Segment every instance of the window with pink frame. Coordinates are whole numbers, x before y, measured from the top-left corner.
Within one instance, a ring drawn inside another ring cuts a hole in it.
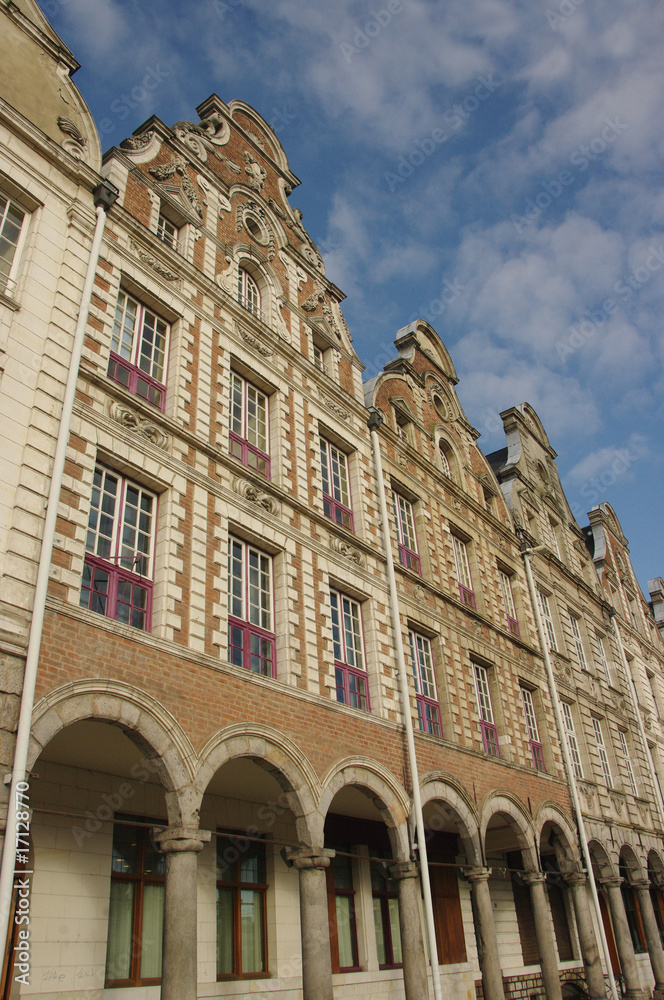
[[[475,598],[470,570],[470,566],[468,552],[468,543],[453,534],[452,537],[461,601],[466,605],[474,609],[476,608]]]
[[[333,589],[330,592],[330,601],[334,657],[336,701],[368,712],[370,707],[367,675],[366,673],[361,608],[359,602]]]
[[[349,485],[348,462],[347,455],[331,442],[321,436],[319,440],[324,514],[338,524],[352,531],[354,527]]]
[[[125,292],[120,291],[117,302],[112,335],[109,362],[107,373],[110,378],[122,385],[130,392],[163,411],[165,407],[165,386],[167,355],[170,325]]]
[[[419,574],[421,573],[420,559],[417,550],[417,542],[415,528],[414,513],[412,503],[398,493],[393,492],[393,506],[397,536],[399,556],[401,564]]]
[[[272,558],[251,544],[233,536],[229,536],[228,547],[228,591],[229,609],[228,632],[228,659],[230,663],[261,675],[276,677],[275,645],[273,599],[273,575]]]
[[[430,639],[411,630],[409,636],[412,666],[416,693],[419,727],[421,731],[437,736],[442,736],[440,712],[436,688]]]
[[[151,623],[153,579],[154,528],[156,509],[156,496],[141,486],[99,465],[95,470],[86,538],[86,552],[80,596],[80,606],[139,629],[149,632]]]
[[[239,460],[249,468],[269,479],[270,471],[268,412],[268,396],[235,372],[231,372],[230,381],[229,430],[231,455]]]
[[[473,664],[475,682],[484,752],[495,757],[500,757],[498,738],[492,706],[487,668],[478,664]]]

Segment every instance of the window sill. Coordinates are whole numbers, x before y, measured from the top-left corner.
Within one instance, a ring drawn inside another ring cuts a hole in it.
[[[0,292],[0,305],[4,305],[4,306],[12,311],[17,311],[20,309],[20,305],[17,300],[9,296],[2,292]]]

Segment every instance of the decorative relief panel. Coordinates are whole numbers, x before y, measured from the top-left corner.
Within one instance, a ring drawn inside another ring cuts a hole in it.
[[[81,159],[87,146],[87,140],[82,134],[75,124],[65,117],[59,116],[57,122],[59,129],[69,138],[63,141],[62,145],[64,149],[77,159]]]
[[[262,192],[265,180],[267,176],[267,172],[255,159],[248,151],[244,151],[245,168],[245,172],[248,176],[248,182],[250,187],[259,192]]]
[[[236,333],[244,340],[247,345],[265,357],[271,357],[274,353],[272,349],[241,324],[236,324]]]
[[[330,534],[330,546],[332,550],[359,566],[364,566],[365,560],[361,551],[350,543],[343,539]]]
[[[131,248],[141,261],[148,266],[163,278],[168,281],[173,282],[179,281],[180,275],[163,264],[152,254],[134,241],[130,239],[130,244]]]
[[[169,437],[162,429],[152,422],[121,403],[111,402],[109,410],[111,419],[115,421],[125,428],[141,435],[159,448],[166,450],[169,445]]]
[[[264,491],[256,484],[247,480],[237,478],[233,480],[233,490],[245,499],[257,504],[263,510],[268,513],[275,516],[279,516],[281,511],[280,505],[276,499]]]
[[[149,168],[149,173],[153,175],[158,181],[164,181],[171,178],[176,174],[180,175],[182,179],[181,181],[182,189],[197,215],[202,219],[203,213],[203,209],[193,185],[186,171],[186,161],[180,156],[174,155],[172,159],[171,163],[154,166]]]
[[[328,398],[324,398],[323,403],[327,408],[333,412],[343,420],[347,421],[350,417],[350,412],[344,407],[333,399]]]

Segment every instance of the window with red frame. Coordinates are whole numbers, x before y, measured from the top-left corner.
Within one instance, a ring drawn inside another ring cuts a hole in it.
[[[396,526],[399,556],[400,561],[405,567],[414,571],[419,574],[421,571],[420,560],[417,550],[417,543],[412,503],[396,492],[393,495],[393,506]]]
[[[353,881],[352,864],[351,858],[337,853],[327,870],[328,911],[332,968],[333,973],[354,971],[359,969],[354,897],[355,893]],[[347,846],[344,851],[349,851]]]
[[[526,688],[521,688],[521,692],[525,718],[532,758],[533,767],[542,772],[546,771],[542,746],[539,733],[532,692]]]
[[[130,391],[163,411],[165,406],[165,377],[169,332],[168,324],[126,293],[120,291],[116,307],[108,369],[108,376]]]
[[[409,637],[416,696],[419,725],[421,731],[437,736],[442,736],[439,706],[437,698],[430,639],[410,630]]]
[[[353,516],[351,508],[347,455],[326,439],[321,436],[320,441],[320,452],[324,514],[343,527],[353,532]]]
[[[476,607],[470,568],[467,543],[455,535],[452,535],[452,541],[453,545],[461,600],[466,605],[475,609]]]
[[[272,558],[252,545],[232,536],[228,540],[228,584],[229,606],[228,639],[228,659],[230,663],[265,676],[276,676],[275,641],[273,622],[272,576]]]
[[[152,576],[156,498],[151,492],[108,469],[98,466],[95,470],[86,538],[86,551],[80,599],[80,606],[146,631],[150,631],[153,587]]]
[[[364,663],[364,651],[361,610],[358,602],[334,590],[330,590],[330,598],[335,670],[336,700],[341,703],[368,711],[369,707],[368,683]]]
[[[474,664],[474,673],[484,751],[490,755],[499,757],[500,753],[497,732],[493,713],[487,669],[479,664]]]
[[[270,479],[270,463],[268,433],[268,396],[236,373],[232,371],[230,382],[230,454],[240,460],[245,466]]]
[[[266,898],[267,894],[266,853],[265,843],[252,842],[231,835],[217,834],[217,980],[264,977],[268,975]]]
[[[499,571],[501,586],[506,614],[508,630],[517,637],[521,636],[517,618],[511,582],[510,575],[500,569]]]
[[[160,981],[162,960],[163,911],[165,884],[165,856],[154,849],[151,842],[149,826],[131,825],[128,821],[116,822],[120,817],[116,814],[113,837],[105,980],[105,987],[158,985]]]

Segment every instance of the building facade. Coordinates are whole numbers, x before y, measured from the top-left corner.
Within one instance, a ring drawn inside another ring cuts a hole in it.
[[[460,998],[602,997],[614,972],[635,999],[664,988],[662,849],[660,690],[664,649],[652,612],[636,585],[622,528],[607,504],[593,510],[586,530],[577,526],[560,486],[552,449],[536,413],[525,404],[504,413],[507,449],[485,458],[457,397],[454,364],[435,330],[421,320],[397,332],[395,359],[367,383],[340,308],[342,299],[289,197],[298,182],[273,131],[249,105],[212,96],[197,107],[198,121],[168,125],[152,117],[102,160],[92,119],[69,77],[77,65],[30,0],[1,8],[17,61],[2,78],[0,179],[3,383],[2,688],[3,760],[12,774],[7,823],[30,826],[19,833],[3,982],[6,997],[54,994],[74,1000],[270,996],[283,1000]],[[592,874],[580,847],[578,798],[591,852]],[[7,837],[2,870],[14,872],[14,842]],[[540,597],[530,599],[529,565]]]

